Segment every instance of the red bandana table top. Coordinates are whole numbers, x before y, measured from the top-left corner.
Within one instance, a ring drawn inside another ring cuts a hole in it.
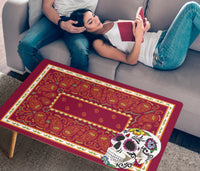
[[[136,163],[130,170],[144,171],[145,170],[155,170],[157,167],[168,141],[183,104],[177,101],[160,96],[113,81],[54,62],[47,60],[43,60],[40,64],[21,85],[0,109],[0,125],[43,142],[75,154],[103,165],[101,158],[106,152],[111,145],[111,139],[126,128],[137,128],[147,130],[159,138],[162,147],[160,154],[150,161],[140,165]]]

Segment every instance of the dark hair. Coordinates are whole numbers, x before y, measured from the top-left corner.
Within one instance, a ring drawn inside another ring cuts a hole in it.
[[[78,23],[77,24],[73,24],[75,25],[73,26],[80,27],[84,26],[84,20],[83,22],[84,18],[84,14],[89,11],[92,12],[90,9],[84,8],[83,9],[79,9],[72,12],[69,19],[71,20],[78,21]]]
[[[75,25],[73,26],[80,27],[84,26],[84,14],[89,11],[92,12],[91,10],[86,8],[81,8],[83,9],[78,9],[72,12],[69,18],[71,20],[78,21],[78,23],[77,24],[73,24]],[[91,44],[94,40],[99,39],[103,40],[104,43],[110,44],[109,40],[107,40],[104,36],[100,34],[101,35],[97,35],[87,32],[88,31],[84,32],[85,36],[87,37]]]

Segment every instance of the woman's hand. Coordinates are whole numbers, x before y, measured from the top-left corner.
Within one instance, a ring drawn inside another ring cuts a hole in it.
[[[135,38],[135,42],[141,43],[143,39],[143,37],[145,30],[143,22],[141,18],[137,18],[133,23],[133,34]]]
[[[151,28],[151,24],[150,23],[147,19],[146,17],[145,20],[145,25],[144,30],[144,34]]]
[[[73,33],[81,33],[85,31],[87,29],[84,27],[77,27],[72,24],[77,24],[77,21],[69,20],[67,21],[62,21],[60,25],[62,29],[68,32]]]

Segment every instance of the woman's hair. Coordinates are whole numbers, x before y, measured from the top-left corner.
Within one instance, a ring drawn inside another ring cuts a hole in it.
[[[69,19],[71,20],[78,21],[78,23],[77,24],[73,24],[75,25],[73,26],[80,27],[84,26],[84,14],[89,11],[92,12],[91,10],[86,8],[81,8],[83,9],[78,9],[72,12]],[[110,44],[109,40],[107,40],[104,36],[100,34],[101,35],[97,35],[87,32],[88,31],[84,32],[85,36],[88,38],[91,43],[95,40],[98,39],[104,40],[102,41],[105,43]]]
[[[78,23],[77,24],[73,24],[75,25],[73,26],[80,27],[84,26],[84,14],[89,11],[92,12],[90,9],[84,8],[83,9],[79,9],[72,12],[69,19],[71,20],[78,21]]]

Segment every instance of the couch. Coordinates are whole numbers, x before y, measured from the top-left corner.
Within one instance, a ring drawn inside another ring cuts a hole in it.
[[[139,63],[135,66],[131,66],[120,62],[104,58],[91,51],[89,57],[89,72],[113,80],[164,96],[183,102],[183,108],[176,124],[175,128],[198,137],[200,137],[200,111],[198,107],[200,104],[200,35],[191,46],[184,64],[178,69],[171,71],[161,71],[149,68]],[[41,9],[42,0],[7,0],[4,6],[2,15],[3,29],[5,44],[7,64],[13,71],[23,74],[26,70],[17,53],[18,42],[29,28],[43,15]],[[183,4],[189,0],[108,0],[99,0],[96,13],[100,18],[102,20],[108,19],[112,20],[123,19],[134,19],[136,11],[139,6],[143,6],[145,10],[145,15],[151,23],[151,31],[166,30],[169,26]],[[39,53],[45,58],[65,64],[70,66],[70,54],[62,39],[61,38],[40,49]],[[196,0],[199,4],[200,4],[200,0]]]

